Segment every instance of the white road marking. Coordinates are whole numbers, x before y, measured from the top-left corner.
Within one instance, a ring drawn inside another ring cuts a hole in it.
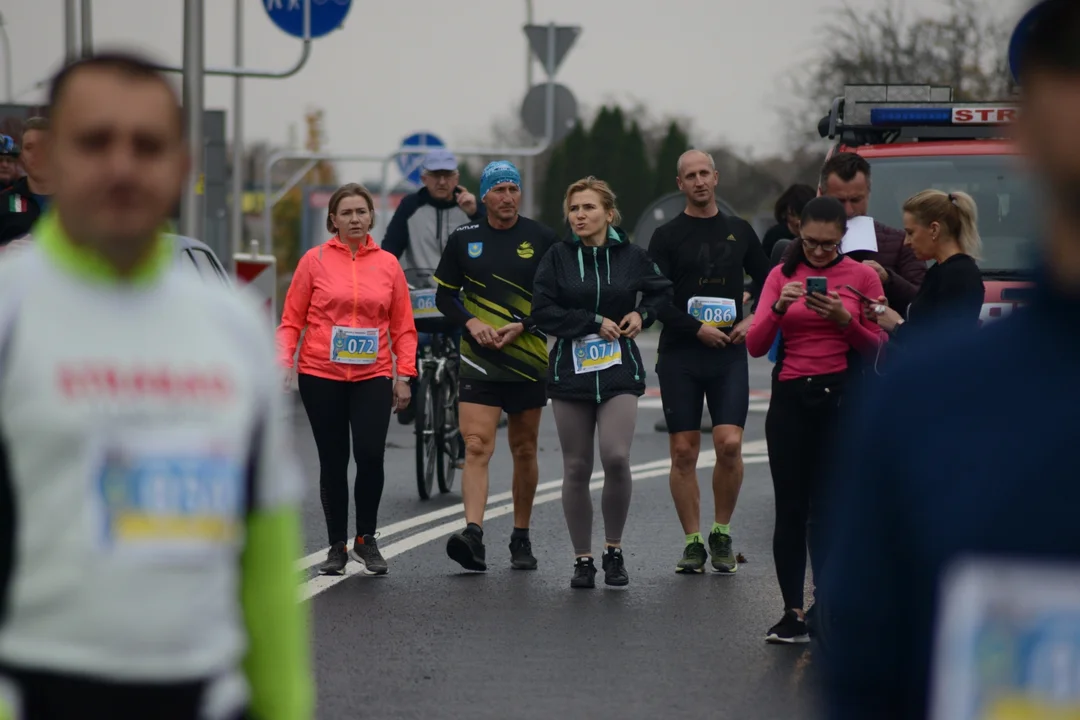
[[[413,527],[430,522],[435,514],[440,517],[457,514],[458,518],[415,534],[381,548],[381,552],[387,560],[448,535],[461,527],[464,520],[463,510],[459,507],[446,509],[409,519],[386,528],[395,527],[395,533],[404,532],[406,523]],[[308,600],[350,577],[362,574],[358,563],[352,562],[346,566],[345,574],[338,576],[320,575],[305,582],[301,588],[301,601]],[[650,462],[632,467],[632,479],[636,481],[668,475],[670,468],[670,459]],[[756,464],[769,462],[767,456],[762,454],[766,441],[754,441],[743,446],[744,464]],[[562,479],[538,485],[538,494],[534,500],[534,506],[561,499],[561,489],[553,492],[542,492],[561,486]],[[489,507],[493,503],[511,498],[511,493],[503,493],[489,499],[489,506],[485,513],[485,521],[512,513],[514,504],[510,503],[495,508]],[[698,469],[712,467],[716,454],[712,451],[702,451],[699,457]],[[590,483],[590,490],[597,491],[603,488],[602,471],[593,474],[592,478],[600,481]],[[321,560],[326,555],[324,550],[300,561],[316,556]],[[383,529],[381,538],[388,532]],[[311,563],[308,567],[318,563]]]
[[[663,409],[662,399],[658,397],[642,396],[638,402],[638,408],[643,409]],[[767,412],[769,407],[769,402],[767,401],[751,401],[749,404],[749,412]]]

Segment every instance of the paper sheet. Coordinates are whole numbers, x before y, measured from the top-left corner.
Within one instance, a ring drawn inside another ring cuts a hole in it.
[[[842,240],[841,251],[846,254],[855,251],[868,251],[877,252],[878,248],[873,218],[866,216],[859,216],[849,219],[847,232]]]

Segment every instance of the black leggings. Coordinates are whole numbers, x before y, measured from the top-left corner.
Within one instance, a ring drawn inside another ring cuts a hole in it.
[[[807,551],[808,547],[815,578],[819,578],[824,559],[815,534],[815,524],[822,516],[821,499],[829,453],[837,439],[840,403],[844,388],[844,375],[828,375],[773,382],[770,404],[766,419],[766,435],[775,499],[775,522],[773,540],[773,553],[777,576],[786,609],[803,609]]]
[[[354,486],[357,536],[375,534],[379,506],[384,486],[384,455],[392,402],[392,379],[381,377],[357,382],[337,381],[301,374],[298,378],[299,390],[317,446],[320,465],[320,491],[330,544],[348,540],[348,468],[351,434],[353,453],[357,468]]]

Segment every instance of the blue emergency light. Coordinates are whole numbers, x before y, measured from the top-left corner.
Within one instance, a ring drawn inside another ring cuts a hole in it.
[[[952,124],[952,108],[873,108],[870,113],[871,119],[871,125],[881,125],[888,126],[918,124]]]

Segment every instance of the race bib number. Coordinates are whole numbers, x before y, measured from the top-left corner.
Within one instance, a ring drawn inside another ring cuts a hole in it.
[[[412,310],[414,318],[439,318],[444,316],[436,307],[435,297],[437,290],[433,288],[410,291],[410,295],[412,304]]]
[[[199,560],[235,545],[241,537],[245,507],[245,468],[240,453],[204,434],[171,430],[141,431],[127,429],[102,441],[91,478],[100,549],[114,557],[159,563],[170,560]]]
[[[332,333],[332,338],[330,356],[331,361],[337,363],[362,365],[375,363],[378,357],[379,345],[379,332],[377,328],[357,328],[334,326]]]
[[[1018,720],[1080,717],[1080,566],[1074,564],[1057,566],[997,559],[969,561],[947,576],[943,589],[943,603],[934,658],[932,720]]]
[[[735,300],[728,298],[694,296],[688,300],[687,311],[690,316],[704,324],[719,328],[729,328],[734,325],[737,315]]]
[[[574,339],[573,344],[574,370],[576,374],[581,374],[599,371],[622,363],[621,350],[621,344],[619,340],[608,341],[595,334]]]

